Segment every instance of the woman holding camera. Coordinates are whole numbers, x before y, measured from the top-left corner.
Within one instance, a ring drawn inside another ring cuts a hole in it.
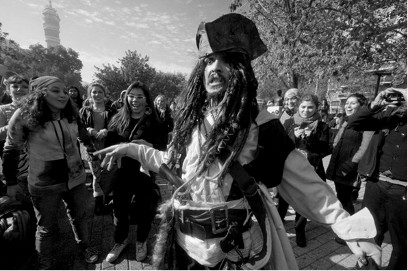
[[[334,181],[336,190],[337,196],[344,209],[352,215],[355,213],[353,202],[353,190],[358,192],[359,184],[357,169],[358,164],[366,150],[373,134],[372,130],[363,132],[352,129],[348,126],[348,119],[356,113],[360,108],[362,106],[367,104],[367,100],[365,96],[358,93],[353,93],[347,99],[344,109],[346,116],[333,142],[333,151],[326,174],[328,179]],[[346,243],[339,238],[335,239],[338,243],[344,244]]]

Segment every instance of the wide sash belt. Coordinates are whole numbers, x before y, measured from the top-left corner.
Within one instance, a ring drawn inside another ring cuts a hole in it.
[[[182,233],[195,237],[201,240],[223,237],[227,234],[228,230],[231,225],[237,226],[241,233],[248,230],[251,225],[251,219],[248,219],[247,224],[245,222],[250,211],[243,209],[228,209],[226,205],[220,207],[214,208],[207,210],[192,210],[190,209],[186,210],[180,209],[176,210],[176,220]]]

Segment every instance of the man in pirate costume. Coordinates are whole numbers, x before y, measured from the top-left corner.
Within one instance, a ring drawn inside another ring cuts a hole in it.
[[[163,152],[147,146],[142,142],[117,145],[98,151],[94,155],[107,154],[102,164],[109,169],[116,163],[120,166],[120,157],[127,156],[138,160],[146,168],[155,172],[165,172],[166,165],[178,172],[182,178],[176,178],[167,172],[169,180],[178,186],[169,204],[174,223],[176,261],[164,268],[179,269],[298,269],[296,261],[284,227],[267,189],[277,186],[282,197],[302,215],[321,224],[330,225],[336,234],[345,241],[363,265],[369,256],[380,265],[380,249],[371,241],[376,233],[373,218],[366,208],[352,216],[344,210],[329,186],[321,181],[305,157],[297,151],[276,116],[263,111],[258,113],[256,101],[257,82],[250,62],[267,51],[253,22],[240,14],[227,14],[212,22],[200,24],[196,38],[200,58],[188,81],[188,85],[181,98],[182,105],[176,119],[173,139],[167,151]],[[163,256],[156,246],[153,262]]]

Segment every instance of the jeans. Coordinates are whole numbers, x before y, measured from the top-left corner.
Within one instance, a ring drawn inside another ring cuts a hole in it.
[[[365,193],[363,201],[363,206],[368,208],[373,215],[377,229],[377,235],[375,238],[376,243],[381,246],[384,238],[384,234],[389,231],[393,248],[389,264],[387,269],[407,270],[407,212],[406,187],[382,181],[374,182],[368,181],[365,189]]]
[[[129,226],[131,223],[130,216],[136,217],[137,231],[137,236],[136,238],[138,242],[145,242],[151,229],[151,224],[154,218],[157,205],[157,200],[153,197],[154,179],[140,172],[133,171],[132,173],[125,169],[119,169],[119,172],[113,186],[114,235],[115,243],[122,243],[128,236]]]
[[[48,192],[31,196],[37,220],[36,242],[35,246],[39,256],[39,261],[40,269],[51,269],[55,268],[54,264],[55,254],[55,245],[58,241],[57,237],[58,233],[58,224],[57,213],[59,210],[59,204],[61,200],[63,200],[70,223],[71,224],[75,239],[80,248],[85,250],[89,245],[88,240],[89,236],[88,232],[87,213],[87,205],[88,207],[87,196],[88,191],[83,183],[69,190],[62,192]]]

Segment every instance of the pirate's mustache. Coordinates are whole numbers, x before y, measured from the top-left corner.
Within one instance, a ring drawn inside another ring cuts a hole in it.
[[[212,73],[211,73],[208,79],[208,82],[211,83],[216,82],[214,81],[221,82],[226,82],[228,81],[227,78],[226,78],[220,74],[219,74],[215,72],[214,72]]]

